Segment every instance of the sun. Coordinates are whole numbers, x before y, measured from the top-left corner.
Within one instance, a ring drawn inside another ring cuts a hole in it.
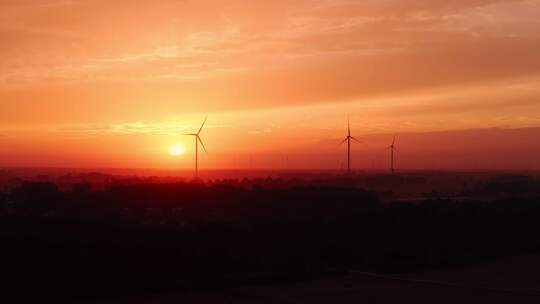
[[[171,146],[169,150],[169,154],[172,156],[176,156],[183,155],[185,152],[185,148],[182,146],[178,144],[175,144]]]

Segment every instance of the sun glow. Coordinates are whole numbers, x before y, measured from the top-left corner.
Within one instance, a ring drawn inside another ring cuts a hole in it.
[[[178,144],[175,144],[171,146],[169,150],[169,154],[172,156],[176,156],[183,155],[185,152],[185,148],[182,146]]]

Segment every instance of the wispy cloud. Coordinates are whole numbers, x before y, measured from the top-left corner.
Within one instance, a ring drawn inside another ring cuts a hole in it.
[[[199,122],[183,121],[171,121],[155,122],[135,121],[133,122],[119,122],[107,124],[64,125],[56,128],[56,132],[62,132],[99,135],[122,135],[137,134],[160,135],[178,135],[190,132],[192,132],[200,127]],[[210,129],[224,127],[221,125],[209,123],[204,128]]]
[[[126,10],[127,1],[108,6],[100,2],[60,1],[21,2],[13,5],[5,4],[0,6],[7,9],[0,13],[0,38],[6,46],[0,53],[6,59],[0,67],[3,81],[74,80],[143,80],[163,78],[181,80],[205,79],[230,73],[254,71],[261,67],[283,68],[304,58],[312,61],[335,60],[344,55],[349,58],[369,56],[376,60],[390,52],[404,52],[408,54],[427,48],[441,48],[442,57],[447,44],[479,43],[477,56],[486,56],[490,49],[482,46],[483,37],[538,37],[536,29],[540,25],[537,16],[540,11],[537,0],[519,1],[411,1],[314,1],[307,3],[286,0],[258,6],[236,0],[221,12],[207,9],[205,13],[186,13],[204,3],[196,4],[180,1],[167,1],[156,5],[143,1],[137,4],[129,3],[130,10]],[[119,26],[95,25],[95,10],[105,10],[105,16],[114,16]],[[52,16],[68,13],[78,18],[62,25]],[[136,21],[138,25],[136,29],[130,25]],[[18,61],[27,63],[23,65],[13,64]],[[143,12],[150,17],[140,18]],[[34,12],[37,7],[41,15]]]
[[[87,106],[89,117],[115,108],[114,119],[135,119],[141,115],[124,116],[123,109],[147,110],[149,101],[162,105],[169,111],[212,111],[334,104],[353,100],[359,104],[381,97],[401,96],[423,90],[488,83],[540,74],[540,36],[539,29],[540,0],[408,1],[394,0],[378,1],[372,0],[256,1],[226,0],[227,6],[209,0],[189,1],[50,1],[39,1],[10,1],[0,3],[0,57],[1,100],[12,105],[12,113],[44,108],[46,103],[60,104],[65,109],[64,119],[83,116],[76,107],[68,107],[72,99]],[[140,126],[131,126],[131,131],[146,129]],[[468,102],[464,96],[457,104]],[[196,106],[186,100],[197,100]],[[32,116],[19,114],[21,119]],[[495,96],[504,104],[503,97]]]
[[[256,130],[252,130],[247,132],[248,134],[253,135],[268,134],[273,132],[274,131],[270,128],[263,128],[265,129]]]

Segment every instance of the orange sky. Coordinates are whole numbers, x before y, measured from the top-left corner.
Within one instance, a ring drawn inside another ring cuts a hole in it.
[[[347,115],[351,120],[354,133],[366,143],[354,146],[356,168],[387,167],[385,147],[397,133],[400,146],[400,165],[405,168],[540,168],[540,143],[540,79],[540,0],[513,1],[509,0],[406,0],[276,0],[272,1],[212,0],[114,1],[96,0],[2,0],[0,6],[0,166],[191,168],[193,152],[193,141],[178,134],[194,131],[208,113],[209,119],[203,137],[210,153],[201,157],[201,168],[289,167],[294,168],[339,168],[345,159],[345,149],[337,144],[345,136]],[[172,158],[167,152],[172,144],[184,145],[187,154]]]

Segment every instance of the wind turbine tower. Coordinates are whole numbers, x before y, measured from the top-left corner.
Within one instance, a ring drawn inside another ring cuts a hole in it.
[[[351,140],[353,140],[359,143],[361,142],[359,140],[352,136],[351,135],[350,122],[348,119],[348,132],[346,138],[340,143],[342,144],[346,142],[347,142],[347,171],[350,175],[351,169]]]
[[[391,172],[393,176],[395,174],[394,159],[394,152],[397,152],[397,150],[395,147],[395,143],[396,137],[394,136],[393,140],[391,145],[386,148],[389,149],[390,149],[390,158]]]
[[[183,135],[190,136],[194,136],[195,140],[195,179],[198,180],[198,158],[199,142],[207,154],[207,151],[202,140],[200,136],[200,134],[207,120],[207,117],[206,117],[197,133],[185,134]]]

